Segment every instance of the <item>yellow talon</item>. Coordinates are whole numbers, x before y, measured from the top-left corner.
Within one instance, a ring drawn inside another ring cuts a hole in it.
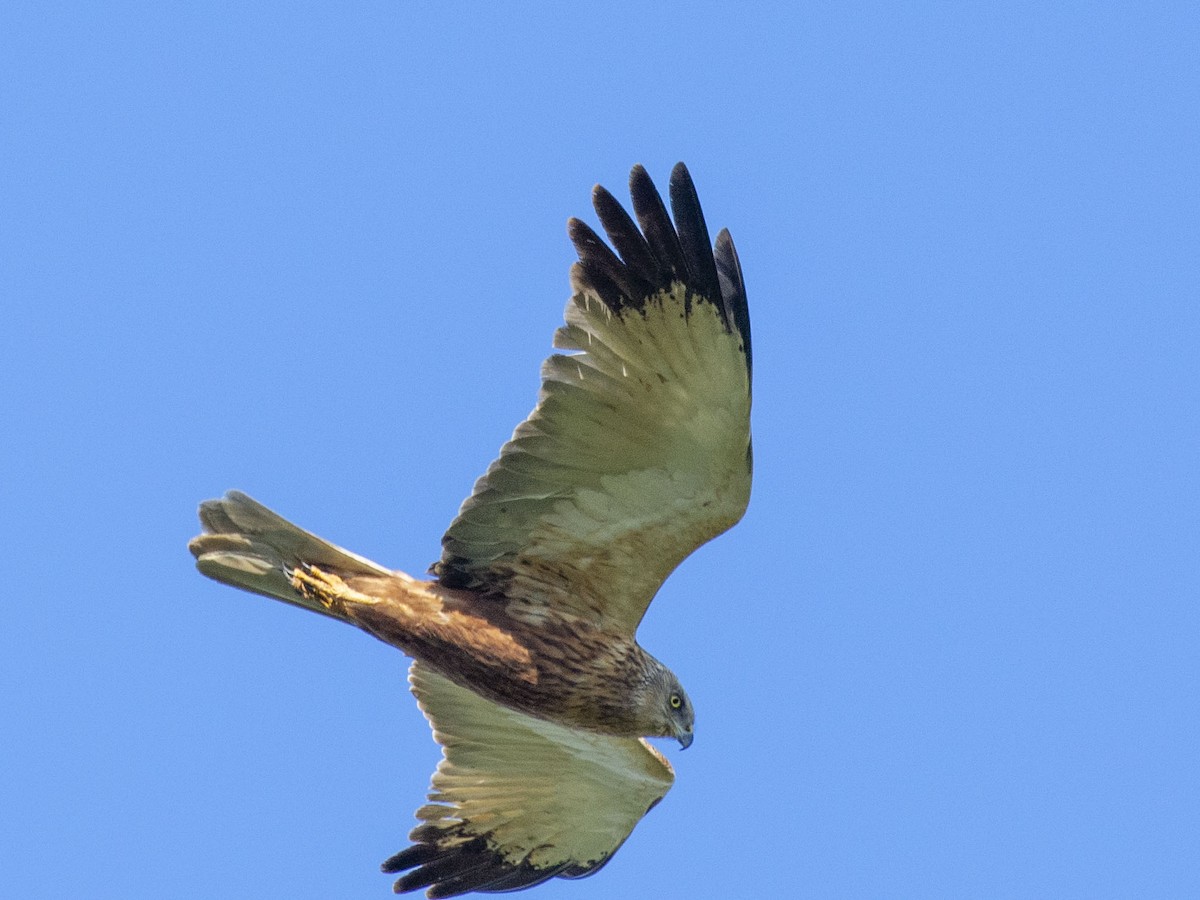
[[[292,583],[294,588],[305,597],[318,603],[336,615],[344,615],[347,594],[352,593],[343,580],[339,577],[322,571],[314,566],[308,566],[306,570],[298,568],[293,571]]]
[[[378,599],[352,588],[338,575],[326,572],[313,565],[309,565],[304,568],[293,569],[292,585],[302,596],[319,604],[336,616],[346,618],[348,607],[355,605],[372,604],[378,603]]]

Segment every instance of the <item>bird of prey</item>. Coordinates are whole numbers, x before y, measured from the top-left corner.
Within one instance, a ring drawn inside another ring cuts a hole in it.
[[[634,220],[602,186],[593,190],[594,206],[612,247],[576,218],[567,227],[580,259],[570,270],[572,293],[550,357],[543,363],[537,404],[474,487],[444,536],[432,580],[418,580],[316,538],[238,491],[200,505],[203,534],[189,542],[200,572],[213,579],[352,623],[413,658],[408,681],[443,753],[408,847],[382,864],[400,893],[426,888],[428,898],[525,889],[555,877],[580,878],[600,869],[674,782],[671,764],[644,737],[674,737],[685,748],[693,741],[694,707],[674,674],[636,642],[636,629],[663,580],[694,549],[737,523],[747,507],[751,481],[751,341],[744,280],[728,230],[711,242],[690,174],[680,163],[669,180],[673,221],[646,171],[637,165],[629,178]]]

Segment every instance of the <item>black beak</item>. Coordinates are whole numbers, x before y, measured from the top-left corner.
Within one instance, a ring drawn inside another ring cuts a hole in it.
[[[689,730],[689,731],[685,733],[677,738],[680,744],[682,749],[686,750],[692,744],[694,737],[693,732]]]

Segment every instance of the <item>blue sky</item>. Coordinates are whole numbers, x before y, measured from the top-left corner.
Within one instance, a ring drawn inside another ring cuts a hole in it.
[[[200,579],[186,551],[198,501],[237,486],[322,535],[394,567],[423,572],[461,499],[534,400],[537,370],[567,298],[567,216],[587,214],[594,181],[623,196],[629,166],[642,161],[662,187],[676,159],[690,165],[712,230],[731,228],[746,272],[755,338],[755,491],[745,522],[686,562],[664,588],[641,629],[642,642],[680,675],[698,709],[696,745],[673,758],[679,781],[600,876],[539,887],[536,897],[1105,897],[1198,895],[1200,815],[1200,367],[1200,16],[1193,5],[846,5],[536,8],[459,13],[431,4],[113,4],[10,8],[0,15],[0,297],[0,523],[6,584],[0,654],[2,885],[9,897],[388,897],[378,863],[402,846],[438,753],[404,683],[405,658],[353,629]]]

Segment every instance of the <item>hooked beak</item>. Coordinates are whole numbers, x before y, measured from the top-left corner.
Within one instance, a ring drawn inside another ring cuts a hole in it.
[[[681,745],[681,749],[686,750],[692,744],[694,737],[693,731],[689,729],[686,731],[682,732],[677,735],[677,739]]]

